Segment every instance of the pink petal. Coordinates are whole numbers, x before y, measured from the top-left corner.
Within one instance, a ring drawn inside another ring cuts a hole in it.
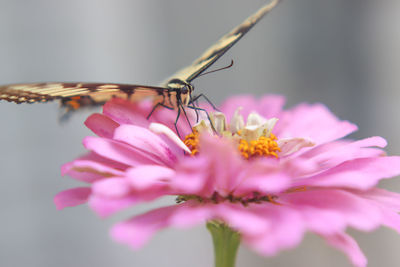
[[[293,158],[291,155],[286,158],[281,159],[280,162],[282,169],[283,169],[288,173],[290,173],[293,178],[292,181],[294,186],[296,185],[296,181],[299,185],[303,185],[303,179],[299,178],[300,177],[307,177],[309,176],[320,172],[320,166],[315,162],[306,158],[301,157],[297,156],[293,156]]]
[[[174,179],[171,179],[170,184],[171,188],[175,189],[177,194],[187,194],[210,195],[214,190],[214,186],[210,180],[210,177],[208,172],[209,164],[209,159],[206,157],[184,157],[182,161],[178,163],[175,167],[176,173]]]
[[[345,253],[348,257],[354,266],[361,267],[366,267],[367,265],[367,260],[360,248],[354,239],[345,233],[336,233],[338,234],[323,236],[323,237],[327,242],[330,245]]]
[[[256,175],[249,177],[241,184],[234,190],[234,193],[238,195],[245,195],[250,194],[253,192],[265,193],[268,194],[281,192],[289,187],[290,176],[288,174],[277,172],[278,173],[273,173],[262,175]]]
[[[204,212],[202,207],[199,213],[196,207],[190,208],[188,207],[189,203],[185,203],[183,204],[160,208],[135,217],[127,221],[118,224],[113,227],[111,231],[112,237],[117,241],[129,245],[132,249],[137,249],[141,247],[158,231],[169,226],[186,227],[206,220],[208,216],[208,212]],[[180,209],[184,209],[184,212],[180,212]]]
[[[77,187],[79,188],[74,188],[67,190],[65,190],[57,194],[54,198],[54,202],[56,206],[57,209],[59,210],[63,209],[67,207],[71,207],[83,204],[87,202],[88,198],[91,193],[91,189],[88,187]]]
[[[331,187],[342,187],[366,190],[376,185],[379,180],[392,177],[400,174],[400,157],[394,156],[389,157],[364,158],[347,161],[339,165],[324,172],[307,179],[300,181],[302,183],[316,186]]]
[[[382,211],[382,224],[387,227],[391,228],[395,230],[399,233],[400,233],[400,215],[396,212],[385,207],[381,207]]]
[[[254,236],[262,234],[266,231],[271,227],[271,221],[264,219],[260,214],[253,212],[246,207],[240,205],[228,203],[221,203],[213,206],[213,210],[214,208],[216,214],[216,218],[223,221],[227,224],[233,229],[238,231],[245,235]]]
[[[298,207],[297,205],[296,208],[304,219],[307,229],[313,232],[324,235],[329,235],[337,233],[345,230],[347,226],[347,219],[339,212],[332,210],[326,209],[316,208],[309,206],[304,206]]]
[[[169,110],[163,107],[158,107],[148,120],[147,118],[155,105],[149,101],[142,101],[134,103],[123,99],[116,98],[106,103],[103,109],[103,113],[120,124],[130,124],[147,128],[151,122],[158,122],[166,125],[175,131],[175,121],[177,117],[176,110]],[[177,129],[179,129],[181,135],[184,136],[191,132],[191,130],[183,113],[178,121]],[[194,110],[186,109],[186,113],[190,121],[194,122],[196,117]]]
[[[308,159],[314,162],[318,165],[319,171],[330,168],[346,161],[358,158],[362,158],[383,156],[384,152],[380,149],[370,147],[385,147],[387,143],[383,138],[379,137],[372,137],[353,142],[341,141],[333,142],[321,145],[312,149],[301,155],[301,159]]]
[[[249,225],[245,228],[240,230],[241,234],[243,232],[242,236],[243,242],[250,246],[262,255],[271,256],[276,255],[280,250],[292,248],[301,242],[305,231],[305,227],[300,213],[290,207],[268,203],[263,205],[256,204],[249,206],[248,210],[262,217],[270,225],[265,232],[255,235],[247,235],[245,231],[252,226]]]
[[[392,192],[387,191],[383,189],[374,188],[365,192],[355,192],[365,198],[371,201],[372,204],[377,205],[381,209],[382,215],[382,224],[386,226],[394,229],[400,233],[400,217],[399,213],[400,209],[400,194]]]
[[[127,173],[126,172],[127,178],[127,182],[133,187],[137,190],[144,190],[156,185],[166,185],[175,175],[175,170],[166,167],[155,165],[142,165],[134,168],[129,169]]]
[[[90,207],[103,217],[108,216],[116,212],[140,203],[153,200],[168,194],[166,186],[164,183],[158,183],[154,182],[151,186],[142,185],[138,182],[139,186],[135,187],[133,182],[136,182],[134,177],[115,177],[101,180],[94,183],[92,187],[92,194],[89,200]],[[142,166],[136,168],[141,169],[144,167]],[[148,177],[147,175],[144,180]]]
[[[81,160],[77,159],[77,160],[64,164],[61,168],[62,175],[68,175],[78,180],[89,183],[92,183],[97,180],[112,176],[122,176],[124,172],[119,170],[97,162],[88,160]]]
[[[105,166],[111,169],[119,170],[123,171],[130,167],[130,166],[127,165],[101,156],[101,155],[88,151],[90,152],[76,159],[77,160],[91,161],[96,162]]]
[[[176,110],[170,110],[160,106],[154,114],[150,119],[153,122],[161,123],[176,132],[176,128],[180,129],[179,130],[179,134],[182,138],[191,133],[192,131],[189,124],[187,120],[189,120],[193,124],[195,123],[196,119],[195,111],[193,109],[185,108],[186,116],[182,110],[180,117],[178,118]],[[175,128],[175,125],[176,119],[178,119],[177,124]],[[202,111],[197,111],[200,113],[205,113]]]
[[[204,134],[202,135],[200,140],[202,151],[199,157],[206,157],[210,165],[205,169],[200,171],[207,172],[211,183],[214,185],[209,188],[213,191],[217,190],[220,195],[225,196],[231,193],[235,189],[239,183],[237,175],[242,169],[246,163],[239,154],[231,141],[226,139],[218,138]]]
[[[287,189],[291,184],[292,176],[279,167],[277,160],[273,159],[261,159],[259,160],[254,160],[253,162],[249,162],[245,168],[240,172],[235,175],[241,178],[237,180],[238,182],[234,191],[234,195],[245,195],[253,193],[251,192],[256,192],[268,194],[273,193],[279,193]]]
[[[279,138],[285,138],[300,137],[307,138],[314,141],[317,144],[324,143],[338,139],[347,135],[357,130],[357,126],[347,121],[342,121],[338,119],[324,106],[320,104],[311,105],[303,104],[285,112],[276,125],[274,131]]]
[[[277,153],[280,158],[294,153],[300,150],[305,147],[311,147],[315,145],[315,143],[311,140],[310,140],[303,138],[283,138],[278,140],[278,145],[281,150],[281,151]]]
[[[176,161],[176,157],[169,147],[160,137],[149,130],[145,128],[132,125],[122,125],[115,130],[114,139],[124,142],[130,145],[134,148],[141,151],[145,151],[150,154],[151,154],[156,158],[158,158],[167,164],[171,164]]]
[[[139,150],[135,150],[134,148],[127,144],[122,143],[114,140],[89,136],[84,139],[83,143],[86,148],[108,159],[112,160],[131,166],[135,166],[143,164],[150,164],[155,163],[162,164],[159,159],[148,153]]]
[[[390,208],[396,211],[400,211],[400,194],[398,193],[392,192],[379,188],[372,188],[371,190],[360,192],[355,192],[360,195],[362,195],[361,196],[372,200],[376,202],[385,207]]]
[[[182,150],[190,154],[191,152],[181,139],[177,136],[175,132],[166,126],[162,124],[158,123],[151,123],[148,129],[157,134],[162,134],[171,142],[168,142],[169,146],[168,147],[172,145],[176,146]]]
[[[103,107],[103,113],[112,119],[116,122],[120,124],[132,124],[143,127],[147,128],[149,124],[147,117],[149,115],[152,108],[152,104],[148,101],[144,101],[140,103],[134,103],[123,99],[115,98],[106,103]]]
[[[327,223],[326,227],[331,227],[334,229],[344,224],[349,225],[357,229],[368,231],[375,229],[382,223],[382,214],[378,206],[373,204],[369,201],[350,192],[338,189],[312,189],[300,192],[286,193],[279,196],[277,200],[279,202],[297,209],[300,211],[304,210],[308,212],[307,216],[312,216],[312,212],[314,212],[315,220],[311,223],[317,224],[316,220],[321,220],[320,224]],[[319,217],[320,210],[325,211],[329,211],[338,215],[330,215],[330,217],[336,216],[336,220],[330,226],[329,221],[325,221],[326,216]],[[328,232],[329,228],[324,230]]]
[[[85,122],[85,125],[90,129],[97,135],[100,137],[111,138],[113,137],[114,130],[120,125],[114,121],[110,118],[102,114],[100,114],[94,113],[96,114],[92,114]]]
[[[120,198],[126,196],[131,190],[130,184],[129,183],[126,178],[122,178],[119,177],[115,178],[109,178],[98,181],[93,184],[92,187],[93,194],[95,194],[102,197],[115,198]]]
[[[74,168],[74,163],[76,162],[70,162],[65,164],[61,167],[61,172],[62,176],[67,175],[77,180],[87,183],[92,183],[97,180],[102,179],[106,176],[97,172],[96,169],[88,168]]]
[[[170,226],[181,228],[186,228],[191,227],[197,225],[201,223],[204,224],[213,217],[214,213],[213,209],[215,205],[211,204],[212,205],[202,205],[197,202],[192,202],[188,201],[183,204],[181,204],[179,209],[176,209],[174,213],[170,215],[169,222]]]
[[[104,197],[97,195],[93,195],[89,198],[88,202],[89,206],[100,216],[102,217],[106,217],[111,215],[118,211],[125,209],[139,202],[140,200],[137,196],[131,195],[119,198],[114,198]]]
[[[263,97],[259,100],[250,95],[243,95],[241,96],[231,97],[224,102],[221,106],[220,110],[224,113],[229,121],[230,121],[234,113],[237,108],[241,107],[243,108],[240,113],[246,119],[251,112],[256,112],[261,115],[267,118],[277,117],[279,113],[280,113],[285,102],[285,98],[281,96],[277,95],[268,95]]]

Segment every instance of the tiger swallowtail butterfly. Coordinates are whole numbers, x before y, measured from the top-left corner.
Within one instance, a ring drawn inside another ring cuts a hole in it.
[[[68,111],[78,109],[85,106],[100,105],[114,97],[126,98],[133,101],[140,100],[146,98],[152,98],[156,106],[161,105],[173,109],[178,109],[178,113],[182,107],[194,102],[192,97],[193,87],[190,83],[205,71],[238,41],[265,15],[278,4],[279,0],[273,0],[266,4],[214,44],[190,65],[177,72],[159,86],[134,85],[128,84],[74,82],[70,83],[56,82],[36,83],[16,84],[0,86],[0,100],[3,100],[16,103],[27,103],[46,102],[54,100],[61,100],[61,105]]]

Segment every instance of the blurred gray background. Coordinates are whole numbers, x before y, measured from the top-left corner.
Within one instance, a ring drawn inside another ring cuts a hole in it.
[[[400,154],[399,100],[400,96],[400,0],[286,0],[264,19],[222,58],[212,68],[226,66],[233,58],[236,64],[230,69],[199,78],[194,83],[197,91],[206,94],[217,103],[233,94],[248,93],[256,94],[277,93],[286,95],[290,106],[303,101],[324,103],[340,117],[356,123],[360,129],[353,137],[357,138],[381,135],[389,141],[388,153]],[[136,1],[120,0],[37,0],[33,1],[13,0],[0,0],[0,84],[41,81],[90,81],[156,84],[193,60],[210,45],[262,5],[262,0],[243,1],[221,0],[217,1],[149,0]],[[142,250],[134,252],[124,246],[115,243],[108,237],[108,230],[113,223],[128,216],[130,212],[107,220],[101,220],[85,206],[56,211],[52,198],[57,192],[80,184],[60,176],[60,165],[85,152],[80,142],[84,136],[91,134],[82,124],[90,111],[75,115],[67,124],[58,124],[58,104],[18,105],[2,102],[0,106],[0,266],[116,267],[147,266],[201,267],[213,265],[211,238],[203,226],[184,231],[170,229],[159,234]],[[322,240],[310,233],[298,248],[284,252],[273,258],[262,258],[244,247],[240,249],[237,266],[350,266],[344,255],[326,246]],[[380,229],[372,234],[351,231],[368,257],[371,266],[400,266],[400,236],[388,229]],[[382,183],[383,187],[400,192],[399,179]],[[149,209],[147,204],[130,211],[136,213]],[[165,200],[150,206],[167,204],[171,200]]]

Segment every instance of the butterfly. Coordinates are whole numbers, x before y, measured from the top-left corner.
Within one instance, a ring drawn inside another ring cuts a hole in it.
[[[128,99],[132,101],[137,101],[147,98],[152,98],[155,104],[153,111],[159,106],[163,106],[172,109],[178,110],[178,120],[181,109],[185,112],[184,107],[189,107],[198,110],[203,110],[193,105],[199,97],[203,97],[209,101],[203,94],[193,97],[192,95],[194,88],[191,82],[202,74],[216,61],[247,33],[256,23],[278,4],[280,0],[273,0],[266,4],[210,47],[197,59],[190,65],[177,72],[159,86],[138,85],[109,83],[59,82],[15,84],[0,86],[0,100],[17,103],[27,103],[46,102],[54,100],[61,100],[61,106],[68,111],[76,110],[86,106],[101,105],[112,98],[116,97]]]

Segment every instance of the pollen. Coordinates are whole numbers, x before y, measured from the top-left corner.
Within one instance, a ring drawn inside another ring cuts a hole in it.
[[[259,139],[255,140],[249,142],[241,138],[238,148],[240,152],[244,158],[249,159],[254,157],[265,156],[272,156],[278,158],[278,156],[277,152],[281,151],[276,141],[277,139],[275,135],[271,134],[270,137],[261,136]]]
[[[193,133],[188,134],[185,138],[183,142],[192,152],[192,153],[190,154],[195,155],[199,152],[199,133],[196,131],[191,132]]]

